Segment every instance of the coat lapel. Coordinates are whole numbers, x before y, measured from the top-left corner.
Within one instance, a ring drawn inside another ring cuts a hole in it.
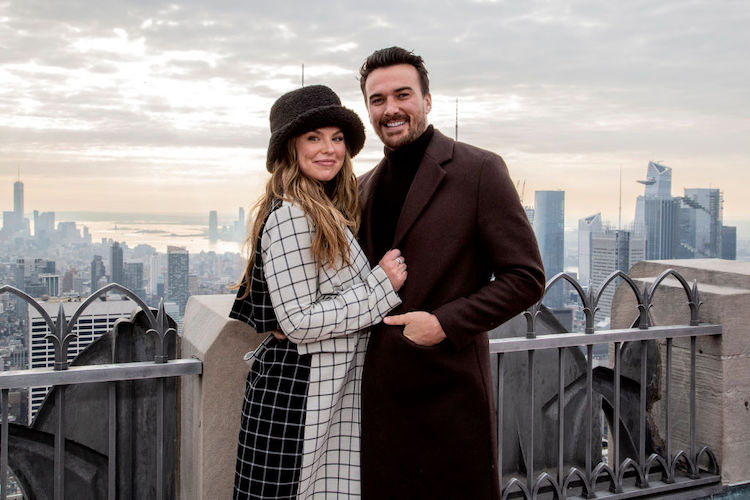
[[[453,146],[453,141],[442,134],[436,129],[434,135],[427,148],[408,193],[397,225],[394,237],[394,248],[399,248],[402,240],[416,221],[418,217],[426,206],[441,183],[446,174],[442,166],[446,162],[452,158]]]

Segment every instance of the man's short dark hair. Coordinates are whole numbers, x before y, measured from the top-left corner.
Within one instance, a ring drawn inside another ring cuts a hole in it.
[[[421,89],[423,96],[429,94],[429,82],[428,73],[423,61],[422,57],[415,54],[400,47],[395,46],[387,48],[380,49],[372,53],[365,61],[360,69],[360,83],[361,91],[366,99],[365,86],[366,80],[370,73],[376,69],[395,65],[404,64],[412,65],[417,71],[419,76]]]

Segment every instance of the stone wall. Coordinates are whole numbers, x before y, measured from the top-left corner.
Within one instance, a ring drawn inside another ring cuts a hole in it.
[[[190,499],[231,498],[232,493],[241,408],[248,368],[242,357],[246,352],[257,347],[266,336],[257,334],[254,329],[245,323],[227,318],[235,296],[231,295],[191,296],[186,309],[181,346],[181,358],[195,357],[203,361],[203,375],[181,378],[179,431],[179,499]]]
[[[722,336],[698,338],[696,362],[696,451],[706,444],[714,450],[721,466],[723,484],[737,484],[750,480],[750,344],[750,263],[712,259],[647,261],[636,264],[629,273],[641,290],[645,284],[650,286],[663,271],[671,268],[678,272],[691,284],[696,279],[702,302],[699,319],[703,323],[722,324]],[[676,339],[673,344],[672,392],[671,398],[672,432],[672,453],[679,449],[689,451],[690,339]],[[690,315],[685,292],[676,279],[669,278],[660,285],[655,295],[651,315],[653,325],[689,324]],[[612,328],[628,328],[637,316],[633,294],[626,285],[620,285],[616,291],[612,311]],[[666,421],[664,391],[666,376],[666,341],[659,344],[659,362],[658,377],[663,398],[653,402],[650,418],[656,429],[656,439],[664,438]]]

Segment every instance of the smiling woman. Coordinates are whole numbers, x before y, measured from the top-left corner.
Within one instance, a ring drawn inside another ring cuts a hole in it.
[[[321,182],[331,181],[339,172],[343,165],[346,151],[343,132],[337,127],[323,127],[298,136],[295,140],[295,148],[300,169],[304,175]]]
[[[247,247],[252,249],[230,317],[248,322],[257,332],[270,334],[254,354],[243,403],[234,486],[234,498],[359,497],[359,455],[360,381],[370,326],[381,321],[385,314],[401,302],[396,293],[406,280],[406,265],[398,250],[389,250],[373,269],[355,238],[360,218],[357,185],[350,159],[364,146],[364,125],[354,112],[342,106],[338,97],[329,87],[314,85],[283,94],[270,109],[271,134],[266,165],[272,175],[258,204]]]

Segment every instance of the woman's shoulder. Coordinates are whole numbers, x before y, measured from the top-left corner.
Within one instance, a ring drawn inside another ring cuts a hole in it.
[[[293,202],[286,200],[281,200],[275,199],[272,205],[266,221],[265,228],[270,229],[290,225],[298,230],[303,227],[308,228],[310,224],[303,209],[298,205]]]

